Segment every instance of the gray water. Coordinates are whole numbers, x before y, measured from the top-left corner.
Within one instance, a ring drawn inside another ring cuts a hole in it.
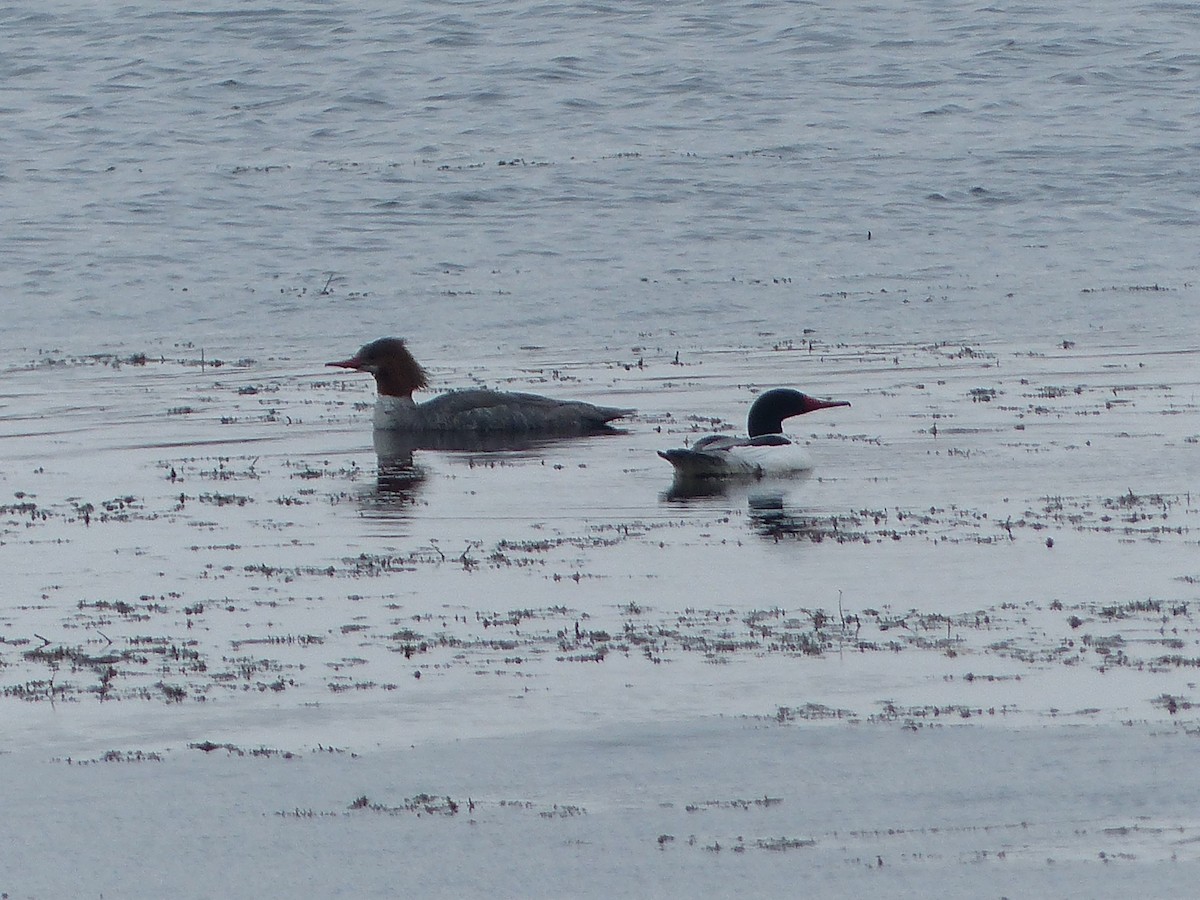
[[[886,0],[842,4],[540,2],[212,4],[13,3],[0,12],[0,202],[6,210],[0,252],[1,349],[11,365],[29,361],[40,350],[158,352],[182,342],[240,356],[275,352],[318,363],[383,332],[410,336],[437,357],[535,344],[587,350],[657,339],[684,346],[753,346],[814,331],[830,341],[1070,340],[1103,331],[1106,340],[1141,345],[1194,342],[1200,88],[1200,11],[1190,3],[953,4]]]
[[[1186,3],[976,5],[898,0],[850,3],[228,3],[221,8],[22,1],[0,9],[0,572],[0,697],[9,835],[0,840],[0,894],[17,896],[201,896],[215,893],[396,895],[546,894],[698,893],[793,896],[798,876],[823,896],[1028,894],[1177,895],[1196,880],[1198,826],[1183,805],[1200,718],[1197,690],[1197,287],[1200,11]],[[375,465],[371,378],[322,368],[382,333],[406,335],[438,388],[481,382],[638,409],[623,433],[500,453],[421,450],[405,478]],[[854,403],[789,422],[818,464],[812,478],[681,494],[657,453],[719,427],[741,430],[754,391],[781,383]],[[404,803],[423,795],[461,800],[462,817],[406,813]],[[63,784],[46,798],[19,787]]]

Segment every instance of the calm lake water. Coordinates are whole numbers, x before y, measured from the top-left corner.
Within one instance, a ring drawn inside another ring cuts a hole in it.
[[[0,895],[15,896],[261,896],[481,896],[790,895],[849,896],[1187,896],[1200,866],[1195,773],[1200,710],[1197,237],[1200,233],[1200,7],[1193,3],[647,2],[16,3],[0,10],[0,373],[0,783]],[[413,470],[381,477],[372,444],[370,378],[323,367],[383,333],[406,336],[438,388],[482,383],[637,408],[624,433],[496,453],[418,450]],[[853,402],[788,423],[818,461],[811,478],[685,494],[656,453],[716,428],[741,429],[754,391],[785,384]]]
[[[1194,174],[1200,132],[1200,10],[1188,3],[954,4],[885,0],[839,4],[530,2],[218,4],[11,3],[2,14],[0,117],[5,133],[0,192],[6,215],[0,254],[1,351],[10,365],[28,362],[40,350],[168,353],[180,341],[237,358],[276,354],[317,362],[382,332],[416,339],[433,362],[531,344],[592,352],[653,339],[684,347],[753,346],[815,333],[830,341],[1063,340],[1101,331],[1117,342],[1194,341],[1200,188]]]

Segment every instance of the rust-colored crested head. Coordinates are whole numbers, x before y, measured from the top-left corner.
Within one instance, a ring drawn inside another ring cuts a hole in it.
[[[424,370],[408,350],[403,339],[389,337],[376,340],[365,345],[352,357],[346,360],[326,363],[327,365],[369,372],[375,377],[378,391],[381,395],[400,397],[411,397],[412,391],[427,387],[427,377]]]

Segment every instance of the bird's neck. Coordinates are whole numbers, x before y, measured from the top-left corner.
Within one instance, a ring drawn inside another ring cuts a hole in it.
[[[411,396],[393,396],[380,394],[377,398],[374,410],[373,421],[374,427],[378,429],[389,429],[411,427],[415,424],[420,415],[418,406]]]
[[[752,409],[748,422],[748,434],[751,438],[771,434],[781,434],[783,430],[782,424],[783,418],[766,411]]]

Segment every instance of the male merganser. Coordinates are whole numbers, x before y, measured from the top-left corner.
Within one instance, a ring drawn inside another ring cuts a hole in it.
[[[819,400],[792,389],[778,388],[764,392],[756,399],[748,414],[748,437],[709,435],[697,441],[692,447],[659,451],[659,455],[674,465],[677,478],[689,479],[787,476],[810,470],[813,466],[811,457],[803,446],[794,443],[783,434],[782,420],[794,416],[832,407],[851,406],[848,401]]]
[[[413,357],[401,338],[381,338],[365,345],[351,358],[326,365],[372,373],[376,381],[378,393],[374,414],[374,429],[437,436],[493,434],[564,436],[604,432],[609,421],[631,414],[631,409],[602,407],[579,401],[564,401],[533,394],[474,389],[451,391],[419,404],[412,399],[412,391],[427,387],[427,373]]]

